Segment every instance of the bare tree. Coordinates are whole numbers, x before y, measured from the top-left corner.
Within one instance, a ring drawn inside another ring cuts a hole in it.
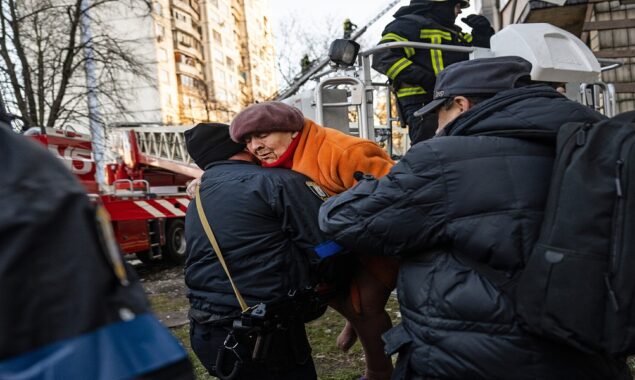
[[[124,112],[126,100],[123,89],[129,84],[124,78],[148,79],[149,75],[143,61],[133,53],[134,41],[128,41],[123,37],[117,37],[109,23],[116,7],[125,7],[132,13],[151,12],[151,0],[90,0],[87,6],[82,7],[82,0],[0,0],[0,90],[8,104],[19,111],[25,126],[45,126],[52,127],[71,121],[85,121],[87,117],[86,96],[89,90],[85,82],[84,66],[86,62],[84,49],[88,43],[92,45],[97,73],[96,91],[100,102],[106,103]],[[82,43],[81,37],[82,19],[85,15],[90,17],[91,37]]]
[[[299,17],[287,17],[280,25],[280,30],[278,38],[278,46],[283,47],[276,50],[276,68],[284,83],[287,86],[291,85],[301,74],[301,62],[304,55],[308,56],[309,60],[316,63],[326,57],[330,43],[337,38],[341,38],[342,33],[342,26],[338,23],[334,22],[332,17],[325,17],[323,20],[316,22],[320,28],[312,28],[306,24],[298,22]]]

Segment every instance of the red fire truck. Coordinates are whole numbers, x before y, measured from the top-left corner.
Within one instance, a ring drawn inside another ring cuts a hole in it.
[[[115,155],[115,163],[108,164],[105,171],[107,188],[100,190],[95,178],[96,168],[92,156],[92,144],[90,136],[72,131],[49,128],[32,128],[25,134],[47,146],[50,151],[60,158],[86,188],[91,198],[102,203],[110,215],[116,239],[125,255],[135,254],[142,262],[149,263],[160,258],[173,263],[183,263],[186,256],[186,249],[184,233],[184,215],[190,200],[185,191],[187,182],[203,173],[190,159],[185,148],[183,133],[188,127],[127,127],[109,129],[109,148]]]

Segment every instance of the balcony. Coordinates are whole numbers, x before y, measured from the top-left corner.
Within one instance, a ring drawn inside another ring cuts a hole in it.
[[[183,73],[201,80],[205,79],[204,78],[204,76],[201,70],[194,66],[189,65],[184,63],[177,62],[176,67],[177,73]]]
[[[197,0],[173,0],[172,3],[173,6],[181,10],[185,11],[191,16],[198,22],[200,19],[200,8]]]

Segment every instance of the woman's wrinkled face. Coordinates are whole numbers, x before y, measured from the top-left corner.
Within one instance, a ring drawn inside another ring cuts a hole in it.
[[[258,160],[268,164],[276,162],[287,150],[293,140],[298,134],[298,132],[284,131],[272,131],[274,132],[258,133],[251,134],[245,139],[245,143],[249,152],[253,154]]]

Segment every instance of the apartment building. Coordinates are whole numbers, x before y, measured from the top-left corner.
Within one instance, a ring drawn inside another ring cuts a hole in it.
[[[154,0],[151,13],[133,17],[122,15],[115,23],[117,30],[139,45],[138,53],[146,60],[151,80],[146,86],[131,80],[131,89],[135,93],[128,104],[129,112],[124,115],[113,115],[107,119],[116,122],[141,122],[173,124],[192,124],[204,121],[229,122],[238,111],[255,101],[268,99],[276,90],[273,38],[269,18],[269,0]]]

